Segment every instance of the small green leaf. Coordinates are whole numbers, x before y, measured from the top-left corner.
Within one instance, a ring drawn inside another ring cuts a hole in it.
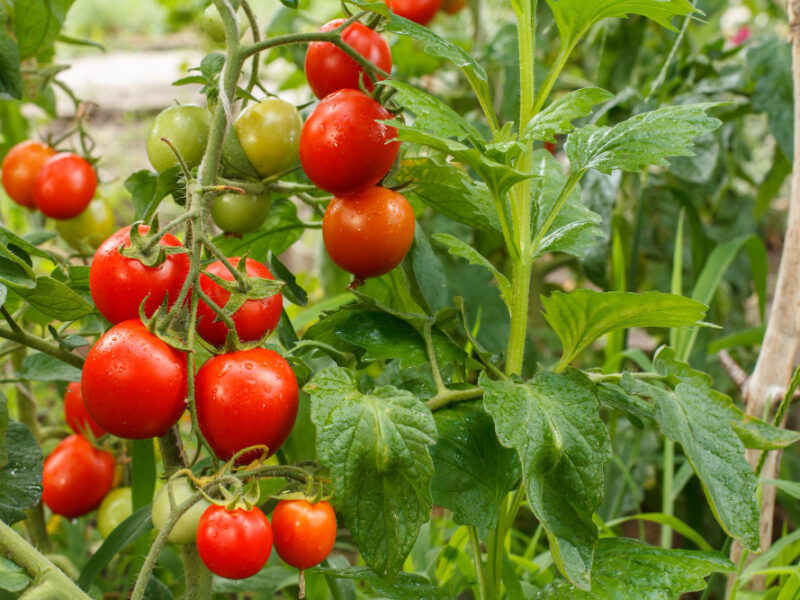
[[[54,357],[37,352],[34,352],[25,357],[20,375],[21,379],[46,382],[55,381],[81,382],[81,370]]]
[[[597,292],[586,288],[569,293],[555,291],[550,298],[542,297],[545,318],[561,340],[563,352],[559,367],[567,365],[591,343],[607,333],[620,329],[635,327],[679,327],[704,324],[700,322],[708,308],[697,301],[680,296],[653,291],[640,294],[625,292]]]
[[[512,295],[511,285],[507,277],[502,273],[487,259],[471,246],[449,234],[445,233],[437,233],[432,236],[434,240],[446,246],[450,254],[466,259],[470,264],[484,267],[490,271],[495,278],[501,295],[507,306],[511,306]]]
[[[24,11],[19,6],[15,13],[14,31],[19,47],[19,58],[24,60],[48,51],[59,32],[69,9],[75,0],[25,0]]]
[[[381,577],[391,577],[396,575],[414,544],[420,528],[429,518],[431,508],[430,483],[433,473],[433,464],[427,448],[436,441],[436,426],[432,415],[425,405],[408,392],[390,386],[380,387],[367,394],[359,393],[353,374],[346,369],[335,367],[318,372],[304,389],[311,397],[312,420],[317,429],[317,450],[320,462],[330,468],[337,509],[341,511],[367,565]]]
[[[4,94],[16,99],[21,99],[22,95],[22,82],[20,68],[20,61],[18,47],[16,42],[6,31],[5,25],[7,17],[4,6],[0,5],[0,94]]]
[[[721,121],[706,114],[707,110],[717,105],[710,103],[665,107],[637,115],[612,127],[601,127],[590,125],[578,129],[569,135],[565,148],[569,158],[573,172],[583,172],[591,167],[607,174],[616,169],[636,172],[649,165],[669,167],[668,156],[693,156],[691,140],[714,130],[721,125]]]
[[[427,579],[421,575],[403,572],[399,573],[393,580],[387,581],[382,579],[365,567],[349,567],[344,569],[318,568],[313,571],[334,577],[366,582],[383,598],[390,600],[452,600],[453,597],[444,590],[433,584]]]
[[[454,521],[459,524],[476,526],[484,539],[495,523],[498,506],[514,488],[521,474],[519,459],[514,451],[503,447],[498,443],[493,421],[477,402],[460,404],[440,410],[434,413],[439,436],[436,444],[429,449],[434,462],[434,475],[431,488],[434,503],[452,511]]]
[[[0,519],[9,525],[25,518],[24,509],[34,506],[39,502],[42,491],[42,478],[43,458],[41,449],[25,425],[16,421],[10,421],[6,433],[6,446],[8,457],[8,462],[0,471]]]
[[[608,101],[614,98],[613,94],[600,88],[583,88],[564,95],[555,100],[531,119],[521,134],[520,139],[526,141],[537,140],[555,142],[555,135],[569,133],[574,130],[573,121],[588,116],[594,106]]]
[[[171,194],[179,196],[183,194],[181,174],[178,165],[167,169],[157,174],[147,170],[140,170],[130,175],[124,182],[125,187],[131,194],[134,207],[134,220],[149,222],[162,200],[167,196]]]
[[[795,499],[800,500],[800,482],[785,480],[762,479],[763,484],[773,485],[783,492]]]
[[[234,594],[238,592],[252,592],[257,589],[259,594],[268,597],[275,597],[280,590],[292,586],[296,586],[298,581],[297,571],[291,568],[280,566],[268,566],[249,578],[234,580],[214,576],[212,586],[214,593]]]
[[[94,308],[78,294],[65,284],[50,277],[38,277],[34,289],[19,288],[15,290],[32,306],[45,315],[63,321],[72,321],[94,313]]]
[[[19,592],[26,588],[32,581],[30,577],[23,568],[11,561],[3,557],[0,557],[0,589],[10,592]]]
[[[518,452],[522,464],[523,480],[531,508],[543,526],[550,542],[551,553],[558,568],[571,582],[581,589],[589,589],[594,549],[598,536],[592,516],[601,504],[603,487],[603,467],[611,456],[611,444],[607,430],[599,415],[595,388],[581,372],[570,369],[564,375],[543,370],[527,383],[521,384],[508,381],[492,381],[482,373],[479,384],[484,388],[484,405],[493,418],[500,443]]]
[[[752,104],[754,112],[766,112],[770,129],[784,155],[791,161],[794,154],[793,134],[794,128],[794,94],[792,81],[792,61],[791,44],[784,38],[773,35],[768,35],[749,46],[746,57],[748,69],[753,83]]]
[[[447,280],[444,268],[438,256],[434,253],[427,236],[422,227],[416,224],[414,239],[412,246],[401,264],[410,293],[416,302],[431,316],[447,302]]]
[[[592,575],[592,591],[584,591],[577,589],[564,580],[556,580],[539,596],[544,600],[672,600],[685,593],[702,590],[706,587],[705,577],[717,572],[732,572],[736,567],[722,554],[715,552],[667,549],[650,546],[636,540],[624,538],[604,538],[598,543]]]
[[[297,306],[306,306],[308,301],[308,296],[306,291],[298,284],[294,275],[278,258],[275,254],[270,254],[269,263],[271,272],[275,278],[284,281],[284,285],[280,290],[284,297]]]

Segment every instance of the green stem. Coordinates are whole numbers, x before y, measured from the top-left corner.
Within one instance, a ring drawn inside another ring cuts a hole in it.
[[[536,98],[533,110],[533,114],[537,114],[541,110],[551,91],[567,62],[577,42],[570,44],[566,44],[562,42],[555,62],[551,68]]]
[[[513,261],[512,274],[512,305],[510,311],[511,319],[505,371],[507,375],[521,374],[527,335],[528,310],[530,290],[530,283],[533,267],[529,260]]]
[[[212,578],[212,574],[204,565],[198,553],[196,545],[192,543],[181,546],[181,556],[184,566],[186,587],[186,591],[184,597],[185,600],[204,600],[210,596]],[[185,565],[194,565],[196,568],[187,569]]]
[[[663,453],[663,472],[662,495],[662,513],[672,516],[674,512],[674,501],[672,493],[674,474],[674,456],[675,442],[665,437]],[[672,529],[666,525],[662,525],[661,532],[661,546],[664,548],[671,548],[672,544]]]
[[[85,360],[76,354],[64,350],[55,344],[52,344],[43,339],[21,330],[15,331],[5,327],[0,327],[0,338],[8,339],[58,359],[66,363],[81,369]]]
[[[425,403],[432,412],[458,402],[466,401],[478,398],[482,396],[483,392],[482,388],[474,388],[465,390],[445,390],[439,393],[435,396]]]
[[[469,525],[467,528],[475,566],[478,585],[478,600],[489,600],[491,592],[486,576],[484,563],[482,558],[481,545],[478,536],[477,527]]]

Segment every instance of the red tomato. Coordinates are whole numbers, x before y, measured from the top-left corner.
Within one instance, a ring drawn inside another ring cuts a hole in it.
[[[384,0],[390,9],[398,15],[422,25],[426,25],[433,19],[440,7],[442,0]]]
[[[275,548],[282,560],[295,568],[304,569],[312,567],[323,561],[333,548],[336,539],[337,527],[335,514],[330,504],[324,501],[312,504],[305,500],[283,500],[278,503],[272,514],[272,522]]]
[[[55,219],[70,219],[76,217],[86,209],[95,193],[97,182],[97,177],[93,167],[83,158],[72,153],[59,153],[46,160],[38,172],[34,181],[33,192],[33,199],[36,206],[45,215]]]
[[[96,251],[90,269],[90,290],[92,298],[99,312],[112,323],[118,323],[126,319],[139,319],[139,306],[146,297],[145,310],[146,316],[151,316],[162,302],[164,295],[168,294],[170,307],[177,298],[190,269],[190,258],[184,254],[169,255],[165,261],[156,267],[148,267],[137,260],[123,256],[118,251],[121,246],[130,247],[130,225],[118,231],[108,238]],[[160,243],[165,246],[181,246],[180,241],[169,233],[162,238]],[[139,224],[139,232],[145,235],[149,230],[149,226]]]
[[[401,262],[413,243],[415,224],[413,209],[403,196],[387,188],[373,187],[355,195],[344,198],[335,198],[330,202],[323,218],[322,229],[324,245],[330,257],[338,266],[362,279],[380,276],[390,271]]]
[[[316,96],[321,99],[338,90],[347,88],[359,89],[359,82],[363,69],[343,51],[330,42],[313,42],[309,44],[305,60],[305,72],[309,85]],[[342,40],[359,54],[389,74],[392,67],[392,56],[388,44],[384,38],[372,29],[358,22],[354,22],[342,31]],[[345,19],[336,19],[324,25],[320,31],[326,32],[334,29],[343,23]],[[371,91],[374,87],[366,73],[362,79],[366,89]]]
[[[81,391],[81,384],[77,382],[72,382],[68,384],[64,399],[64,412],[67,425],[76,433],[86,435],[90,429],[96,439],[107,432],[97,424],[89,415],[84,404]]]
[[[8,152],[2,162],[2,184],[9,197],[18,204],[30,208],[34,208],[33,189],[36,175],[46,161],[55,154],[55,150],[34,140],[27,140],[12,147]]]
[[[205,510],[198,523],[196,538],[197,551],[207,568],[216,575],[230,579],[243,579],[258,573],[264,566],[269,558],[272,548],[272,530],[268,519],[257,506],[248,511],[240,507],[230,512],[224,506],[212,505]]]
[[[354,194],[376,184],[388,173],[399,151],[399,141],[393,141],[397,136],[397,129],[376,121],[392,119],[393,115],[377,102],[359,90],[343,89],[328,96],[321,101],[304,124],[300,140],[300,157],[303,169],[311,181],[320,188],[338,196]]]
[[[111,489],[114,473],[115,463],[113,454],[96,448],[82,435],[73,435],[62,440],[44,462],[42,478],[42,501],[55,513],[70,518],[75,518],[85,514],[96,508]]]
[[[115,325],[100,338],[87,355],[82,372],[82,393],[87,410],[93,419],[111,434],[128,439],[142,439],[164,435],[178,420],[185,410],[187,387],[185,355],[171,347],[148,331],[140,321],[132,319]]]
[[[247,300],[232,316],[237,334],[242,341],[256,341],[275,328],[280,318],[282,310],[282,295],[278,293],[272,296],[257,300]],[[218,347],[225,343],[229,328],[221,321],[216,321],[217,315],[205,302],[199,301],[197,331],[202,338],[211,344]],[[223,307],[231,294],[202,272],[200,278],[200,287],[218,306]],[[274,279],[270,271],[258,261],[248,258],[246,268],[248,276],[266,279]],[[219,277],[227,281],[233,281],[233,275],[221,261],[217,261],[206,267],[205,272]],[[235,268],[239,263],[240,257],[231,257],[230,262]]]
[[[261,347],[212,357],[198,370],[195,381],[195,406],[201,431],[218,457],[227,461],[237,452],[249,446],[261,444],[268,446],[270,456],[285,442],[295,422],[298,408],[298,385],[292,369],[286,361],[274,351]],[[260,451],[253,451],[237,459],[237,464],[245,464],[259,457]]]

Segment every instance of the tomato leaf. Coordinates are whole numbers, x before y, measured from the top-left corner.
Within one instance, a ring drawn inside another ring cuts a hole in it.
[[[484,539],[495,523],[498,506],[514,488],[521,474],[519,459],[514,451],[501,446],[497,440],[493,421],[479,403],[472,402],[455,405],[435,412],[434,416],[439,434],[436,444],[429,449],[434,462],[434,475],[431,488],[434,503],[452,511],[454,521],[459,524],[476,526]]]
[[[432,315],[446,303],[447,281],[444,268],[438,256],[434,253],[424,229],[416,224],[413,245],[402,262],[401,266],[410,292],[414,299],[428,314]]]
[[[215,593],[225,593],[230,594],[240,592],[251,592],[258,589],[259,594],[268,597],[276,595],[281,589],[297,585],[297,571],[287,567],[270,565],[251,577],[238,580],[225,579],[217,576],[213,576],[212,588]]]
[[[20,5],[15,13],[14,24],[14,32],[19,48],[19,59],[24,60],[48,51],[63,25],[67,12],[75,0],[25,0],[24,11]]]
[[[281,291],[284,297],[294,304],[302,307],[307,305],[308,299],[307,292],[298,284],[294,275],[278,258],[275,254],[270,254],[269,259],[270,270],[274,277],[285,282]]]
[[[6,433],[8,428],[9,422],[8,404],[7,399],[4,394],[0,391],[0,468],[3,468],[8,462],[8,456],[6,446]]]
[[[94,313],[94,307],[85,300],[77,293],[65,284],[50,277],[37,277],[34,289],[29,289],[22,287],[14,289],[21,296],[32,306],[45,315],[63,321],[72,321]]]
[[[353,374],[346,369],[335,367],[318,372],[304,389],[311,396],[312,420],[317,429],[317,450],[320,461],[330,468],[337,508],[342,514],[368,566],[380,576],[389,577],[396,575],[414,544],[421,525],[429,519],[431,507],[430,483],[433,472],[433,464],[427,448],[436,440],[436,426],[430,410],[410,393],[391,386],[378,387],[369,394],[359,393]]]
[[[19,374],[22,379],[45,382],[58,381],[81,382],[81,370],[54,357],[37,352],[32,352],[25,357],[22,364],[22,372]]]
[[[541,597],[545,600],[616,600],[631,598],[646,598],[650,600],[669,600],[688,592],[702,590],[707,586],[704,578],[715,572],[732,572],[736,567],[722,554],[714,552],[657,548],[629,538],[604,538],[599,541],[595,555],[595,563],[592,575],[592,587],[590,592],[577,589],[564,580],[558,579],[548,586]]]
[[[784,155],[791,161],[794,154],[793,134],[794,128],[794,96],[792,80],[792,65],[791,44],[784,39],[771,34],[749,46],[746,57],[748,70],[753,81],[752,107],[755,112],[766,112],[770,129]]]
[[[566,366],[595,340],[612,331],[634,327],[678,327],[707,325],[700,322],[708,308],[699,302],[685,297],[653,291],[640,294],[625,292],[598,292],[586,289],[581,289],[570,293],[554,292],[550,298],[542,297],[545,318],[561,340],[563,351],[559,366]]]
[[[589,589],[593,554],[598,535],[591,515],[599,508],[602,498],[604,464],[611,458],[611,444],[607,430],[599,415],[595,388],[579,371],[569,370],[563,375],[543,370],[525,384],[508,381],[492,381],[483,373],[479,383],[484,389],[484,406],[494,419],[496,431],[501,444],[516,449],[521,461],[523,481],[531,508],[543,526],[550,542],[551,552],[560,571],[580,589]]]
[[[566,94],[555,100],[530,120],[521,133],[520,139],[524,141],[537,140],[555,142],[555,135],[569,133],[574,130],[572,121],[588,116],[591,112],[594,105],[606,102],[614,98],[613,94],[601,88],[583,88]]]
[[[149,222],[162,200],[167,196],[171,194],[179,196],[183,193],[181,189],[181,176],[179,167],[173,166],[157,174],[147,170],[140,170],[130,175],[124,182],[125,187],[131,194],[134,207],[134,220]],[[176,202],[180,199],[176,196]]]
[[[381,597],[391,600],[450,600],[454,598],[444,590],[434,585],[426,578],[421,575],[403,572],[399,573],[393,580],[389,581],[384,580],[365,567],[348,567],[343,569],[325,568],[317,568],[313,571],[329,576],[346,579],[367,582]]]
[[[747,548],[757,551],[759,547],[759,507],[755,496],[757,480],[745,457],[745,448],[731,425],[731,399],[712,389],[710,376],[692,369],[688,364],[676,360],[674,350],[661,347],[653,361],[657,372],[668,377],[675,390],[667,390],[624,375],[621,384],[627,392],[652,398],[655,402],[654,415],[665,436],[681,445],[692,467],[702,483],[707,498],[719,523],[728,534]]]
[[[5,26],[8,16],[4,6],[0,4],[0,94],[4,94],[16,99],[21,99],[22,95],[22,82],[20,68],[20,63],[18,47],[16,42],[7,32]]]
[[[662,107],[655,110],[637,115],[612,127],[601,127],[590,125],[578,129],[569,135],[565,148],[569,158],[573,172],[583,172],[591,167],[607,174],[616,169],[635,172],[649,165],[669,167],[668,156],[692,156],[692,140],[721,126],[721,121],[706,114],[708,109],[717,105],[710,103]]]
[[[39,502],[42,491],[42,480],[43,458],[41,449],[26,426],[19,422],[10,420],[5,435],[8,462],[0,471],[0,519],[9,525],[26,518],[23,510],[34,506]]]

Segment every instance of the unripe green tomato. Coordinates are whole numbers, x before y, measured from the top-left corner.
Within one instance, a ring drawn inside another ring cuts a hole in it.
[[[161,138],[166,138],[173,144],[183,157],[190,169],[200,163],[208,140],[211,116],[207,109],[195,104],[183,104],[169,107],[157,115],[149,131],[146,147],[148,157],[153,167],[160,172],[178,164],[177,159],[170,148]]]
[[[251,104],[240,114],[234,124],[238,139],[248,159],[260,176],[265,177],[284,171],[297,162],[300,136],[303,125],[302,118],[294,105],[276,98],[268,98],[256,104]]]
[[[56,220],[56,229],[62,239],[77,250],[96,249],[115,231],[114,214],[108,202],[101,198],[94,198],[83,212],[71,219],[63,220]]]
[[[132,514],[132,491],[130,487],[119,487],[111,491],[103,500],[98,509],[97,526],[99,532],[103,539],[107,538],[112,531],[127,518]]]
[[[225,30],[223,21],[221,16],[215,5],[211,4],[205,9],[201,18],[201,28],[214,42],[221,43],[225,42]],[[239,27],[239,37],[242,37],[249,26],[249,21],[244,13],[241,9],[237,11],[237,16]]]
[[[269,213],[272,201],[268,195],[226,193],[215,198],[211,207],[211,215],[214,222],[219,228],[228,233],[247,233],[255,231],[263,224]]]
[[[166,483],[158,492],[154,499],[152,509],[152,521],[155,529],[160,530],[166,522],[170,513],[170,506],[168,488],[171,487],[174,500],[177,506],[181,504],[197,491],[191,486],[187,478],[180,477]],[[195,539],[198,521],[205,510],[210,504],[204,497],[180,517],[168,536],[168,541],[178,544],[194,543]]]

